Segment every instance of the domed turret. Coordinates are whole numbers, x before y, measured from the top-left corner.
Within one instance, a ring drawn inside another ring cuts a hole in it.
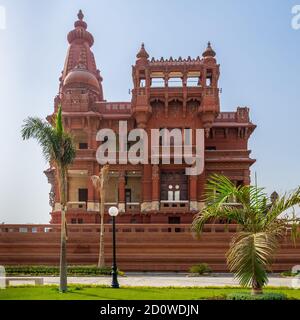
[[[141,48],[140,50],[137,54],[137,56],[136,54],[137,59],[148,59],[149,57],[149,55],[145,49],[144,43],[141,44]]]
[[[77,64],[67,75],[64,80],[63,85],[64,88],[69,88],[69,87],[73,88],[82,87],[82,86],[86,87],[86,86],[94,90],[98,93],[100,93],[100,86],[99,82],[94,74],[88,70],[87,69],[82,59],[80,59]]]
[[[205,58],[214,58],[216,54],[214,50],[212,49],[211,44],[209,41],[206,49],[203,53],[202,56]]]
[[[136,63],[139,65],[146,65],[148,62],[149,55],[145,49],[144,42],[143,44],[142,42],[141,47],[139,51],[136,56],[137,58]]]

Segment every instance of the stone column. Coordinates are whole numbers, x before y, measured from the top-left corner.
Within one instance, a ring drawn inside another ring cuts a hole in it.
[[[160,175],[159,166],[157,165],[153,165],[152,168],[152,210],[158,211],[159,210],[160,198]]]
[[[205,197],[205,193],[206,177],[205,170],[201,175],[200,174],[198,178],[197,189],[197,196],[198,210],[200,210],[204,207],[205,201],[204,203]]]
[[[142,185],[142,196],[141,211],[144,212],[151,211],[152,207],[152,169],[150,164],[147,164],[143,166]]]
[[[93,174],[93,172],[89,172],[87,176],[87,182],[88,194],[87,211],[96,211],[97,207],[95,205],[95,189],[91,179],[91,177]]]
[[[250,170],[244,170],[244,180],[243,178],[244,185],[250,185],[251,181],[250,180]]]
[[[126,182],[125,175],[125,171],[121,170],[123,171],[119,171],[118,191],[118,206],[120,214],[125,212],[125,186]]]
[[[196,175],[192,175],[190,176],[189,177],[189,195],[190,207],[190,211],[196,211],[198,210],[197,197],[197,180],[198,176]]]

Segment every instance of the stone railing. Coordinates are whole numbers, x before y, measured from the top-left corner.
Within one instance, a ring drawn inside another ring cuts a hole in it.
[[[117,232],[122,233],[148,232],[151,233],[156,232],[160,233],[169,232],[178,232],[178,228],[182,232],[191,232],[191,224],[118,224],[117,222],[116,228]],[[11,233],[26,234],[31,233],[35,234],[48,233],[59,233],[61,226],[58,224],[0,224],[0,234],[8,233],[13,234]],[[238,227],[236,224],[206,224],[203,231],[211,233],[221,233],[236,232]],[[68,224],[68,233],[86,232],[89,233],[99,233],[99,225],[95,224]],[[105,224],[105,232],[112,232],[112,226],[109,224]]]
[[[220,112],[217,117],[215,121],[218,122],[233,122],[231,121],[235,122],[236,120],[236,112]]]
[[[75,202],[68,202],[67,205],[67,209],[70,210],[86,210],[87,208],[87,203],[83,201],[77,201]]]
[[[107,102],[100,105],[100,112],[103,114],[130,114],[131,112],[131,103],[129,102]]]
[[[173,201],[165,200],[161,200],[160,203],[160,209],[163,211],[171,211],[175,209],[178,210],[182,211],[186,211],[189,210],[189,201],[187,200]]]
[[[139,211],[141,210],[140,203],[138,202],[127,202],[126,205],[126,212],[131,212],[135,211],[133,212]]]

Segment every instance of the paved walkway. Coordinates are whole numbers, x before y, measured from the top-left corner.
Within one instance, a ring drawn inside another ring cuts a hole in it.
[[[239,283],[229,274],[217,274],[208,276],[196,277],[192,277],[185,274],[171,274],[151,273],[147,274],[143,273],[129,273],[122,277],[117,277],[121,286],[141,286],[164,287],[174,286],[179,287],[186,287],[197,286],[201,287],[212,286],[235,286]],[[68,283],[73,284],[84,284],[107,285],[111,285],[111,277],[107,276],[102,277],[68,277]],[[268,286],[277,286],[292,287],[292,278],[284,278],[279,275],[270,275]],[[59,277],[44,277],[44,284],[59,284]],[[22,284],[29,284],[30,282],[21,280],[12,282],[13,285]]]

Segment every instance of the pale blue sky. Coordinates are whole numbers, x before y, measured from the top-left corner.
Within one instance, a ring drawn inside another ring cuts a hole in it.
[[[6,30],[0,30],[0,94],[1,108],[0,145],[1,149],[0,166],[0,222],[21,223],[25,222],[47,223],[49,219],[48,193],[49,186],[42,172],[47,166],[35,141],[23,142],[20,136],[20,129],[23,119],[30,115],[44,117],[53,111],[53,98],[58,90],[58,79],[63,66],[67,48],[66,34],[72,29],[78,9],[82,9],[90,31],[96,40],[93,49],[98,67],[104,79],[103,83],[105,98],[109,100],[131,100],[127,90],[131,87],[131,66],[141,42],[144,41],[150,56],[161,57],[195,56],[201,55],[209,39],[217,53],[217,59],[221,66],[220,86],[223,90],[221,97],[221,107],[223,111],[233,110],[238,106],[250,106],[252,120],[258,127],[251,139],[252,156],[258,160],[251,170],[257,172],[259,184],[266,187],[268,192],[290,190],[300,184],[300,147],[299,143],[300,111],[299,99],[300,69],[300,31],[291,29],[292,5],[300,4],[300,0],[246,0],[196,0],[153,0],[149,1],[125,0],[94,1],[64,0],[39,1],[32,0],[0,0],[0,4],[6,8]]]

